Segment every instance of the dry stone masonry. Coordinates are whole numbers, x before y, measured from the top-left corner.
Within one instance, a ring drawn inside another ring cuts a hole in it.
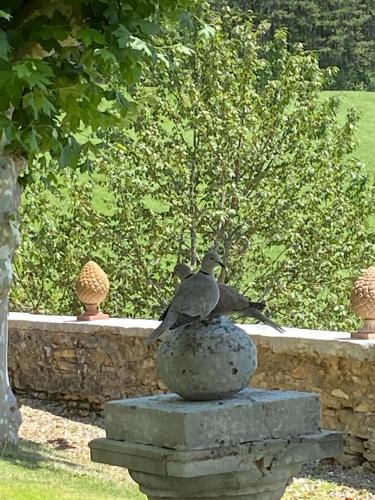
[[[367,460],[375,466],[375,342],[368,340],[350,340],[349,335],[330,332],[296,331],[292,336],[285,339],[277,336],[257,336],[253,339],[257,342],[259,367],[251,382],[258,387],[291,390],[303,390],[315,392],[320,394],[322,405],[322,423],[323,427],[344,432],[345,440],[344,448],[345,456],[342,462],[347,465],[358,465]]]
[[[10,373],[14,389],[19,393],[28,393],[38,397],[62,400],[85,411],[101,409],[105,401],[143,395],[164,393],[167,387],[156,377],[155,354],[157,346],[145,347],[144,340],[156,326],[156,322],[147,320],[111,319],[102,322],[82,323],[76,322],[73,317],[56,317],[13,313],[10,317]],[[322,427],[343,432],[345,437],[345,461],[350,464],[357,464],[367,460],[375,466],[375,340],[351,340],[349,333],[288,329],[286,334],[280,334],[263,325],[240,325],[251,335],[257,346],[258,354],[258,369],[252,379],[252,385],[260,388],[319,392],[322,403]]]

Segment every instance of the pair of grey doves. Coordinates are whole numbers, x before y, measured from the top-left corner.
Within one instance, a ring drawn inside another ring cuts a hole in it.
[[[227,315],[235,313],[252,317],[274,328],[280,332],[285,332],[282,328],[268,318],[261,312],[265,306],[265,302],[252,302],[233,288],[227,285],[217,283],[214,276],[214,270],[217,265],[223,266],[220,256],[212,250],[207,253],[202,262],[201,268],[198,273],[194,274],[192,268],[187,264],[181,263],[176,265],[174,273],[182,281],[179,286],[171,303],[159,318],[162,322],[156,330],[145,341],[149,345],[167,330],[171,330],[198,320],[211,319],[219,315]]]
[[[218,253],[214,250],[210,250],[203,259],[199,272],[182,281],[177,290],[167,310],[163,316],[162,322],[146,340],[146,344],[150,344],[166,331],[171,330],[198,320],[206,319],[213,310],[219,301],[220,295],[219,288],[214,275],[214,269],[219,265],[225,267]]]

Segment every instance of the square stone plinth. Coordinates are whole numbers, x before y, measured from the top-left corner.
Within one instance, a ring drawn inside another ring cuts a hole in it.
[[[288,465],[314,461],[318,459],[336,456],[342,452],[342,438],[341,433],[335,431],[323,430],[315,433],[295,436],[291,436],[287,439],[274,439],[255,441],[234,446],[203,450],[187,451],[178,451],[152,446],[113,440],[105,438],[97,438],[89,443],[92,460],[112,465],[126,467],[130,470],[166,477],[185,478],[197,478],[202,476],[233,473],[238,472],[250,472],[257,478],[265,474],[271,465],[275,468],[282,468]]]
[[[314,433],[320,430],[320,402],[317,394],[286,391],[271,391],[248,388],[231,398],[215,401],[186,401],[175,394],[135,398],[108,402],[104,408],[106,433],[108,439],[181,450],[190,450],[211,449],[219,447],[236,446],[242,443],[272,439],[282,439],[294,435]]]
[[[92,460],[118,466],[127,467],[131,476],[140,486],[141,491],[151,500],[280,500],[291,477],[297,473],[304,462],[339,455],[342,451],[342,437],[340,433],[320,429],[320,405],[318,395],[306,393],[279,391],[270,391],[248,388],[232,398],[218,401],[196,402],[186,401],[174,394],[136,398],[111,402],[105,405],[105,425],[107,437],[89,442]]]

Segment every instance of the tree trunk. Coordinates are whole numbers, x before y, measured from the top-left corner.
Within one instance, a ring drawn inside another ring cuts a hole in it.
[[[22,161],[8,156],[0,156],[0,163],[0,444],[8,443],[15,444],[18,440],[18,430],[21,423],[21,415],[9,382],[7,361],[8,339],[8,297],[12,280],[12,267],[11,262],[12,256],[19,243],[19,238],[17,214],[20,201],[21,188],[17,181]]]

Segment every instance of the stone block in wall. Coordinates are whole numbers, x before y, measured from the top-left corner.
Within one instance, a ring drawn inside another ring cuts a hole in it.
[[[346,435],[344,439],[344,451],[347,451],[348,453],[360,455],[360,456],[364,454],[365,448],[364,444],[366,439],[362,439],[355,436],[347,435]]]
[[[375,402],[374,400],[372,401],[368,399],[366,399],[353,408],[355,412],[366,413],[375,413]]]
[[[362,465],[366,460],[366,457],[353,454],[351,454],[347,452],[337,458],[337,462],[341,465],[345,467],[357,467]]]
[[[343,389],[338,388],[331,390],[331,395],[339,399],[349,400],[350,399],[349,395],[342,390]]]
[[[364,457],[371,463],[375,466],[375,439],[370,439],[366,441],[364,441],[364,446],[365,450],[363,454]]]
[[[375,452],[371,452],[366,450],[363,454],[363,456],[366,460],[370,462],[375,463]]]
[[[342,409],[338,411],[339,421],[343,424],[345,432],[353,436],[359,437],[365,439],[375,438],[375,413],[362,413],[356,412],[346,409]]]

